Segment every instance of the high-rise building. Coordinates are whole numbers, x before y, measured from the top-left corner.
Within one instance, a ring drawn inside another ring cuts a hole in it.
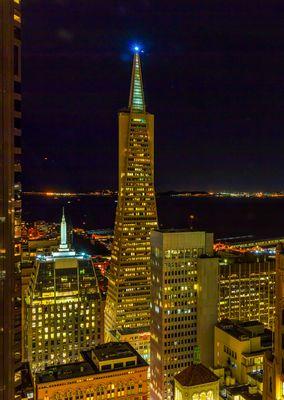
[[[26,331],[25,330],[26,324],[26,318],[25,311],[26,313],[25,300],[26,292],[29,286],[31,275],[33,271],[35,262],[38,255],[43,254],[43,255],[48,254],[52,252],[57,251],[59,245],[60,239],[58,236],[57,224],[51,224],[57,232],[57,236],[55,238],[47,233],[45,238],[43,234],[39,239],[36,235],[36,239],[32,239],[28,237],[28,234],[25,235],[25,227],[22,221],[22,231],[21,254],[21,276],[22,318],[22,332]],[[25,355],[25,344],[24,335],[21,336],[23,337],[22,344],[22,354]]]
[[[128,340],[147,359],[149,351],[150,293],[150,231],[157,227],[157,217],[154,187],[154,116],[146,111],[143,89],[140,59],[139,53],[135,52],[133,62],[131,85],[128,109],[119,113],[119,183],[118,202],[116,214],[114,238],[112,250],[105,318],[105,330],[106,340]]]
[[[250,254],[238,255],[234,255],[230,253],[221,253],[220,257],[218,278],[219,292],[218,320],[231,319],[242,321],[255,320],[261,321],[268,328],[273,329],[274,320],[275,298],[275,259],[264,255],[256,255]]]
[[[51,367],[47,367],[46,370],[37,374],[35,380],[35,392],[37,400],[53,400],[62,399],[79,400],[98,400],[113,399],[146,400],[149,398],[147,377],[148,365],[144,359],[127,343],[110,342],[95,347],[89,351],[82,352],[83,361],[71,364],[59,365]]]
[[[61,241],[58,251],[47,255],[38,254],[25,300],[25,316],[26,320],[25,339],[25,359],[29,362],[32,372],[43,370],[45,366],[78,361],[82,350],[94,347],[102,341],[101,298],[96,276],[90,256],[83,254],[78,254],[68,248],[66,222],[63,214],[61,225]]]
[[[267,352],[265,356],[264,363],[263,397],[266,400],[280,400],[284,398],[284,248],[283,244],[279,244],[276,249],[276,294],[275,313],[274,336],[274,352]]]
[[[218,291],[217,287],[218,259],[213,256],[213,234],[204,232],[169,230],[155,230],[151,233],[152,261],[151,306],[150,379],[150,395],[152,400],[171,400],[174,396],[173,384],[174,376],[193,363],[195,347],[200,346],[201,352],[208,363],[213,363],[214,335],[214,326],[217,321],[217,313]]]
[[[21,280],[20,270],[21,202],[20,198],[21,190],[20,178],[21,166],[20,162],[21,146],[21,62],[20,54],[21,42],[21,21],[20,0],[1,0],[0,5],[0,142],[0,280],[0,400],[10,400],[17,396],[17,388],[21,382],[21,288],[20,284]]]
[[[264,327],[264,325],[258,321],[248,321],[244,322],[224,320],[216,324],[215,330],[214,361],[214,365],[226,369],[227,375],[232,377],[239,384],[248,384],[257,379],[259,384],[262,383],[263,363],[263,358],[265,351],[270,350],[272,346],[272,331]],[[261,391],[261,385],[259,385],[259,391]]]

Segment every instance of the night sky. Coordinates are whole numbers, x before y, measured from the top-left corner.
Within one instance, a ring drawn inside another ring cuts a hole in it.
[[[23,174],[24,190],[61,190],[88,191],[105,188],[117,189],[117,112],[128,103],[132,59],[131,46],[136,42],[143,46],[142,64],[145,94],[148,110],[155,114],[155,177],[157,190],[284,190],[284,2],[263,1],[137,0],[106,1],[92,0],[24,0],[23,5]]]

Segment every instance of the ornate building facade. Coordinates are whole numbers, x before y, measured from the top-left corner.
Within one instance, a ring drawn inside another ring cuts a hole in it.
[[[149,400],[149,395],[147,377],[148,366],[144,359],[127,343],[112,342],[100,345],[89,351],[82,352],[83,361],[78,363],[61,365],[54,367],[50,367],[36,375],[35,384],[36,400],[95,400],[116,399],[143,400]]]
[[[196,364],[195,363],[190,366],[186,368],[181,372],[174,377],[174,388],[175,386],[174,400],[219,400],[219,378],[207,367],[200,363]]]

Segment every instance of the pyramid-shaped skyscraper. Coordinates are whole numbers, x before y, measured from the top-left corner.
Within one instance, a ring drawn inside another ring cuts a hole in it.
[[[105,317],[105,332],[106,340],[122,340],[129,341],[146,359],[148,352],[150,309],[150,232],[157,227],[157,216],[154,186],[154,116],[146,111],[143,88],[140,57],[137,51],[134,56],[128,109],[119,113],[119,187],[114,236]]]

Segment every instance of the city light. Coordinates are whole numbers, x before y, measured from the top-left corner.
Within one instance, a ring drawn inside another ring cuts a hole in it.
[[[41,6],[45,24],[38,24],[38,14],[31,12],[24,15],[27,45],[21,48],[22,26],[21,0],[2,0],[1,21],[0,138],[0,227],[0,386],[1,400],[119,400],[206,400],[231,399],[275,400],[284,399],[284,242],[283,227],[284,191],[281,186],[281,134],[277,138],[280,145],[270,146],[274,132],[282,132],[278,117],[262,124],[263,102],[277,111],[281,100],[267,84],[271,80],[270,59],[259,45],[261,27],[269,26],[262,35],[267,45],[270,24],[261,23],[250,25],[237,20],[234,13],[201,10],[183,5],[177,14],[178,5],[154,7],[120,4],[116,11],[91,4],[64,8],[62,23],[53,35],[49,34],[63,9],[58,5],[54,13]],[[146,82],[154,96],[149,101],[144,91],[142,75],[143,44],[137,36],[121,51],[121,41],[135,31],[145,36],[147,47],[156,50],[147,64]],[[26,92],[38,94],[22,106],[21,54],[25,56]],[[119,105],[117,138],[118,180],[114,179],[113,152],[116,114],[113,108]],[[22,115],[31,110],[26,120],[29,137],[25,145],[24,159],[29,168],[22,170]],[[216,20],[211,15],[218,16],[218,59],[212,52],[211,40],[196,40],[196,36],[216,37]],[[153,109],[158,111],[158,146],[154,145],[155,115],[150,112],[153,100]],[[48,44],[48,62],[38,64],[37,60]],[[123,104],[116,103],[130,85],[130,91]],[[158,165],[157,187],[155,183],[155,152]],[[228,37],[230,60],[234,68],[228,68]],[[26,175],[23,181],[26,192],[22,191],[22,171]],[[257,37],[257,53],[251,44]],[[239,31],[249,26],[249,34]],[[211,19],[215,28],[210,33]],[[129,82],[124,79],[128,70]]]

